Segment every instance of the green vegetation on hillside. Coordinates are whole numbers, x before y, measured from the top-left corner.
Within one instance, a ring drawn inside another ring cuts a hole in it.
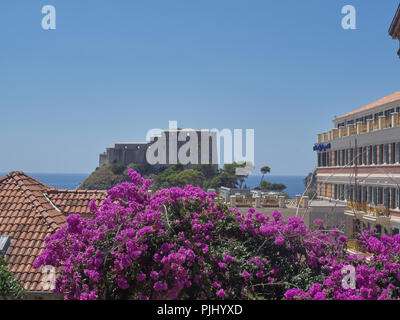
[[[271,171],[270,167],[266,166],[263,166],[260,170],[262,174],[262,177],[259,186],[256,188],[255,189],[263,191],[273,191],[282,192],[287,188],[286,185],[282,184],[272,183],[269,182],[264,179],[265,174],[270,173]]]
[[[146,164],[131,164],[126,167],[118,163],[116,164],[106,165],[98,168],[86,179],[81,184],[78,189],[91,190],[107,190],[120,183],[125,181],[129,181],[128,172],[128,168],[131,168],[138,172],[144,177],[153,179],[153,190],[165,188],[169,188],[174,186],[183,187],[189,184],[200,187],[204,189],[212,188],[216,189],[222,186],[233,188],[237,187],[242,182],[244,177],[239,177],[235,175],[236,168],[244,166],[244,164],[232,163],[234,164],[225,164],[223,168],[219,169],[215,166],[210,164],[200,164],[192,166],[190,169],[186,169],[182,164],[178,164],[162,169],[158,169]]]
[[[124,167],[121,173],[121,167],[117,164],[110,165],[99,167],[87,178],[81,183],[78,189],[89,190],[107,190],[116,185],[124,181],[128,181],[127,171]]]

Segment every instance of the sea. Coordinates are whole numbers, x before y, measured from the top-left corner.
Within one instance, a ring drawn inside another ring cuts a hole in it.
[[[263,178],[267,181],[271,183],[277,183],[284,184],[287,188],[283,191],[287,194],[293,199],[299,194],[302,195],[305,189],[305,185],[303,181],[306,176],[283,176],[267,175]],[[242,186],[247,185],[247,187],[252,189],[259,186],[262,176],[258,175],[249,175]]]
[[[30,176],[41,182],[46,185],[54,187],[58,189],[66,189],[73,190],[77,188],[81,182],[87,178],[90,174],[68,174],[46,173],[26,173]],[[0,177],[6,175],[6,173],[0,173]]]
[[[49,186],[55,187],[59,189],[68,189],[72,190],[77,188],[81,182],[87,178],[90,174],[68,174],[46,173],[27,173],[31,176],[45,184]],[[305,188],[303,180],[306,177],[302,176],[282,176],[266,175],[265,180],[272,183],[280,183],[286,185],[287,189],[283,190],[292,198],[295,198],[297,194],[302,194]],[[243,185],[248,185],[246,186],[250,188],[254,188],[258,186],[261,180],[261,176],[257,175],[250,175],[245,181]],[[6,175],[6,173],[0,173],[0,177]]]

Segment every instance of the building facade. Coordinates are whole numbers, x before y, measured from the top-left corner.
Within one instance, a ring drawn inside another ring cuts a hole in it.
[[[365,229],[375,229],[378,233],[390,235],[398,234],[400,229],[400,91],[368,105],[334,119],[334,129],[318,135],[318,141],[313,148],[317,153],[317,193],[319,198],[344,204],[344,213],[346,221],[346,232],[348,236]]]
[[[396,13],[389,30],[389,33],[392,38],[395,39],[399,40],[399,44],[400,42],[400,4],[398,9]],[[399,58],[400,56],[400,48],[398,52]]]

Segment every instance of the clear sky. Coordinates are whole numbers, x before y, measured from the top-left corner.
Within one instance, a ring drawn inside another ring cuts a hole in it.
[[[143,141],[148,129],[168,127],[168,120],[177,120],[180,127],[201,128],[255,129],[255,160],[257,167],[269,165],[273,175],[305,175],[315,167],[315,155],[312,150],[317,133],[332,129],[333,118],[399,90],[400,61],[396,54],[399,44],[388,36],[388,30],[399,0],[306,0],[247,0],[101,0],[0,0],[0,171],[23,170],[28,172],[89,173],[98,165],[98,154],[120,141]],[[357,13],[357,30],[345,30],[341,27],[342,7],[348,4],[355,6]],[[49,4],[56,8],[56,30],[44,31],[41,26],[42,6]]]

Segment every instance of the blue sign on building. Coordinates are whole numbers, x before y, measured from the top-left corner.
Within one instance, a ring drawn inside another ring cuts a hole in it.
[[[329,143],[326,145],[325,145],[322,143],[314,145],[313,150],[316,151],[323,151],[327,150],[331,148],[331,144]]]

